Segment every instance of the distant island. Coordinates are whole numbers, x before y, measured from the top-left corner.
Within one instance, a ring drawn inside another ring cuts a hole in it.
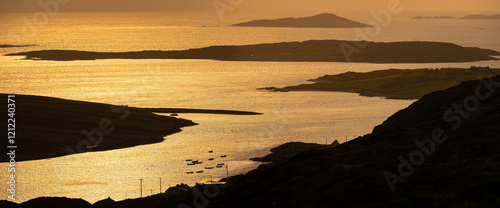
[[[371,133],[341,144],[335,142],[330,145],[324,145],[293,142],[273,148],[273,153],[261,159],[262,162],[271,161],[247,173],[224,179],[218,184],[198,184],[193,187],[183,184],[171,187],[163,193],[142,198],[117,201],[102,196],[103,200],[91,204],[81,199],[71,199],[59,197],[40,197],[19,204],[4,200],[0,200],[0,206],[16,208],[29,207],[40,207],[48,204],[52,207],[118,207],[122,208],[188,207],[226,208],[243,207],[404,207],[412,208],[429,207],[499,207],[500,164],[498,161],[500,154],[498,150],[500,129],[499,124],[500,112],[497,107],[500,102],[500,90],[484,88],[478,92],[477,88],[485,83],[500,83],[500,75],[490,79],[467,81],[448,89],[429,93],[405,109],[398,111],[377,127]],[[475,100],[478,93],[482,96],[477,107],[464,109],[462,103]],[[448,117],[455,119],[451,123],[442,117],[448,110],[455,111]],[[461,107],[453,109],[458,103]]]
[[[456,17],[450,16],[417,16],[415,17],[411,18],[413,19],[456,19]]]
[[[268,20],[255,20],[247,22],[235,24],[230,26],[247,27],[280,27],[303,28],[350,28],[369,27],[373,26],[357,22],[329,13],[323,13],[314,16],[297,18],[284,18]]]
[[[24,47],[37,46],[35,45],[16,45],[2,44],[4,45],[0,44],[0,48],[11,48],[20,47]]]
[[[18,122],[17,128],[16,141],[15,145],[22,147],[17,150],[16,161],[43,159],[90,151],[101,151],[124,148],[164,141],[164,136],[180,132],[182,127],[198,125],[192,121],[170,116],[162,116],[154,113],[200,113],[246,115],[258,115],[259,113],[240,111],[192,109],[158,108],[139,108],[70,100],[49,97],[25,95],[15,95],[16,107],[15,117]],[[6,127],[7,118],[0,123]],[[7,99],[7,94],[0,94],[0,97]],[[7,157],[2,157],[1,162],[6,162]]]
[[[462,19],[485,19],[496,20],[500,19],[500,14],[489,15],[477,14],[475,15],[469,15],[459,18]]]
[[[488,67],[472,67],[468,69],[458,68],[426,69],[404,70],[397,69],[381,70],[364,73],[350,72],[334,75],[327,75],[311,80],[315,83],[279,88],[272,87],[260,88],[265,90],[285,92],[292,91],[325,91],[348,92],[358,93],[363,96],[375,97],[384,97],[390,99],[419,99],[424,95],[434,91],[442,90],[456,85],[464,81],[474,80],[480,77],[487,77],[500,75],[500,69],[491,69]]]
[[[35,60],[47,60],[62,61],[108,59],[207,59],[229,61],[277,61],[300,62],[345,62],[382,63],[434,63],[467,62],[490,60],[499,60],[493,56],[500,55],[497,51],[472,47],[463,47],[452,43],[415,41],[411,42],[381,42],[326,40],[311,40],[302,42],[288,42],[250,45],[234,46],[213,46],[204,48],[174,51],[148,51],[126,52],[95,52],[68,50],[45,50],[24,52],[7,54],[6,56],[24,56],[28,59]],[[358,45],[366,45],[361,49],[354,47]],[[354,50],[347,59],[348,51]]]
[[[416,16],[411,19],[469,19],[488,20],[496,20],[500,19],[500,14],[489,15],[479,14],[475,14],[473,15],[467,15],[463,17],[458,18],[451,16]]]

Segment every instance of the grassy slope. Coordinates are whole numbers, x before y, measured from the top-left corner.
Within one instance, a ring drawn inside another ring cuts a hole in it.
[[[231,61],[301,61],[324,62],[345,62],[350,61],[355,62],[374,63],[425,63],[458,62],[468,62],[486,60],[498,60],[491,55],[500,55],[498,51],[468,47],[462,47],[451,43],[431,42],[397,42],[387,43],[343,41],[335,40],[313,40],[301,42],[291,42],[264,44],[236,46],[214,46],[203,48],[178,51],[151,51],[129,52],[96,52],[61,50],[47,50],[16,53],[7,55],[25,56],[29,59],[55,60],[59,61],[80,60],[111,59],[209,59]],[[345,55],[344,50],[350,51],[350,48],[340,47],[348,45],[352,47],[359,44],[368,46],[358,50],[350,56],[350,60]]]
[[[40,159],[67,155],[66,145],[77,151],[77,143],[83,140],[89,140],[83,135],[82,130],[92,131],[94,129],[99,129],[100,123],[103,119],[109,119],[116,128],[112,133],[103,133],[103,141],[94,151],[108,150],[163,141],[163,136],[180,131],[180,127],[195,125],[192,121],[171,117],[156,115],[148,111],[135,108],[128,108],[129,112],[128,116],[122,120],[120,117],[125,114],[125,108],[121,109],[113,105],[68,100],[46,97],[36,96],[16,95],[15,99],[16,103],[16,145],[18,146],[16,158],[17,161],[24,160]],[[7,115],[5,113],[1,122],[2,126],[6,126]],[[2,99],[6,101],[6,94],[0,94]],[[8,159],[3,155],[2,162]],[[1,132],[5,132],[7,128],[3,128]],[[115,107],[115,113],[111,108]]]
[[[380,96],[393,99],[417,99],[428,93],[439,90],[445,89],[456,85],[463,81],[478,79],[480,77],[488,77],[496,75],[500,75],[500,69],[479,69],[474,70],[468,69],[452,69],[430,70],[426,69],[406,70],[391,69],[389,70],[383,70],[364,73],[349,72],[336,75],[327,75],[311,81],[317,82],[312,84],[305,84],[277,89],[279,91],[336,91],[355,92],[367,96]]]

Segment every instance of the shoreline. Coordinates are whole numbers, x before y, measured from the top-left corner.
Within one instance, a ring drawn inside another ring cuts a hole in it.
[[[16,150],[16,162],[53,158],[92,151],[106,151],[162,142],[166,136],[181,132],[183,127],[199,125],[191,120],[155,114],[164,112],[224,114],[237,115],[261,115],[260,113],[244,111],[218,110],[193,109],[141,108],[80,101],[33,95],[15,95],[16,109],[15,117],[18,122],[15,144],[20,147]],[[9,162],[5,156],[0,163]],[[7,94],[0,93],[0,97],[7,98]],[[1,122],[6,126],[7,119]]]

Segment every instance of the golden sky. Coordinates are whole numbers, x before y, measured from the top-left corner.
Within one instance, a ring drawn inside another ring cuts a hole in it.
[[[384,9],[389,1],[400,1],[407,11],[468,11],[483,11],[493,13],[495,12],[500,13],[500,0],[0,0],[0,12],[36,12],[41,10],[38,2],[54,2],[59,1],[68,3],[60,7],[61,11],[66,12],[82,12],[128,11],[214,11],[213,3],[217,1],[226,4],[231,1],[236,2],[242,1],[235,9],[247,12],[266,12],[315,11],[366,11]]]

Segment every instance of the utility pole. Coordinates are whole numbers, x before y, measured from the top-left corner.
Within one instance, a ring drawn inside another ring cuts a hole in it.
[[[226,182],[228,178],[228,165],[226,163],[226,171],[227,173]]]
[[[140,179],[140,195],[142,199],[142,183],[143,179]]]
[[[162,186],[161,181],[161,177],[159,178],[160,180],[160,194],[162,191],[162,189],[161,184]]]

